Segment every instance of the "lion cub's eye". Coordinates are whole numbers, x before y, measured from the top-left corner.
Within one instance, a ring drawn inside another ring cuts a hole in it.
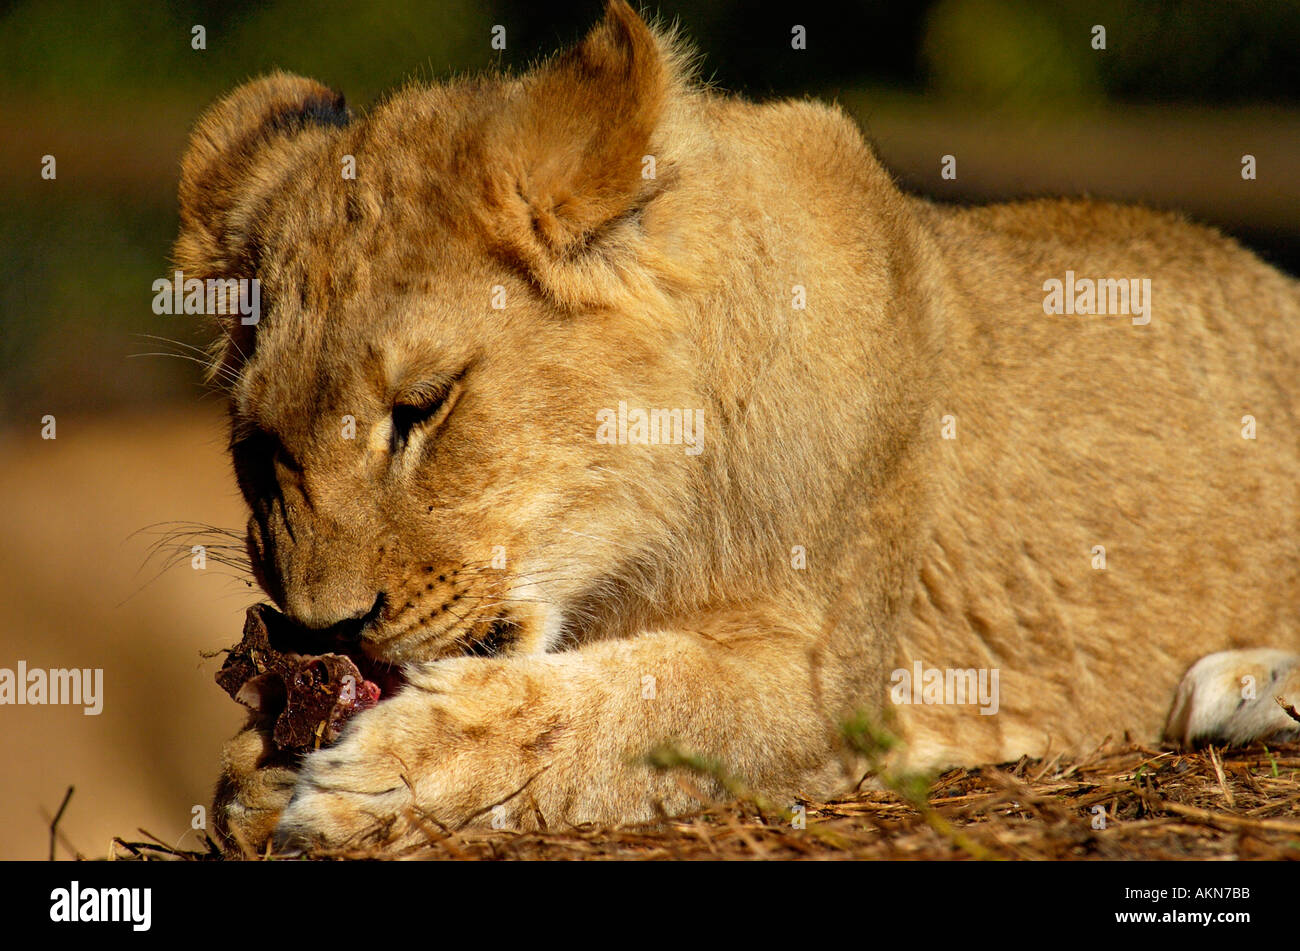
[[[405,391],[395,401],[392,412],[392,447],[394,452],[402,450],[416,431],[425,428],[432,429],[441,423],[449,413],[459,393],[459,383],[442,386],[422,384]]]

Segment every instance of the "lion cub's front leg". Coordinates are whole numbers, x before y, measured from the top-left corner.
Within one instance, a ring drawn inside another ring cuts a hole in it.
[[[824,790],[840,770],[831,750],[829,717],[817,708],[822,694],[813,686],[808,642],[801,638],[757,635],[731,640],[712,632],[710,637],[681,633],[656,633],[558,654],[440,661],[411,672],[410,683],[396,696],[358,715],[335,746],[309,755],[274,837],[277,849],[400,847],[467,826],[517,829],[652,820],[660,811],[681,812],[699,805],[686,783],[647,764],[646,755],[664,742],[717,761],[751,786],[777,796]],[[709,778],[694,777],[692,783],[711,796],[721,791]]]
[[[546,687],[548,664],[466,658],[436,662],[408,672],[409,682],[398,694],[356,717],[333,747],[309,755],[276,834],[277,849],[391,846],[420,840],[423,835],[470,824],[518,827],[531,825],[526,806],[539,794],[552,807],[546,792],[552,785],[536,783],[540,773],[565,767],[581,712],[569,703],[565,691]]]
[[[267,730],[251,724],[224,745],[221,758],[221,773],[214,798],[214,822],[217,841],[229,857],[250,857],[264,852],[284,809],[288,804],[299,776],[287,763],[279,761]]]

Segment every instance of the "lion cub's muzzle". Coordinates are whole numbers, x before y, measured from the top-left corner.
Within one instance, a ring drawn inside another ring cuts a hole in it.
[[[382,699],[391,696],[405,682],[400,668],[370,656],[363,648],[366,632],[383,609],[384,595],[380,594],[370,612],[363,616],[345,619],[325,628],[312,628],[301,625],[294,619],[267,606],[261,611],[261,617],[266,626],[268,642],[277,651],[309,657],[334,653],[349,657],[365,678],[379,686]]]

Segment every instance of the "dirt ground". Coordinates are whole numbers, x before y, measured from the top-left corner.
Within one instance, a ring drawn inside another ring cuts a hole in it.
[[[311,855],[317,859],[401,858],[423,860],[856,860],[1300,860],[1300,744],[1232,750],[1209,749],[1187,754],[1108,740],[1088,755],[946,771],[920,796],[900,782],[896,790],[874,789],[831,801],[779,806],[745,794],[733,802],[704,805],[697,814],[642,826],[557,828],[528,833],[455,831],[424,820],[427,843],[395,853],[369,847]],[[183,851],[139,839],[114,843],[114,858],[129,860],[212,860],[218,857],[214,846]],[[679,778],[688,790],[699,791],[688,772]]]
[[[540,833],[461,833],[429,828],[429,846],[413,850],[407,857],[431,859],[520,859],[1043,860],[1300,859],[1300,745],[1225,751],[1209,750],[1188,755],[1110,741],[1079,760],[1022,760],[1015,764],[949,770],[933,781],[924,799],[886,790],[867,791],[830,802],[803,804],[802,813],[749,799],[707,808],[695,817],[641,828],[552,830]]]

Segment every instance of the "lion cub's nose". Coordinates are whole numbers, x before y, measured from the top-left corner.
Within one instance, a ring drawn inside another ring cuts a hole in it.
[[[308,593],[286,595],[286,613],[299,625],[319,631],[327,631],[345,641],[356,642],[360,640],[367,625],[377,619],[384,605],[385,595],[381,591],[373,601],[340,602],[333,599],[319,599]]]

